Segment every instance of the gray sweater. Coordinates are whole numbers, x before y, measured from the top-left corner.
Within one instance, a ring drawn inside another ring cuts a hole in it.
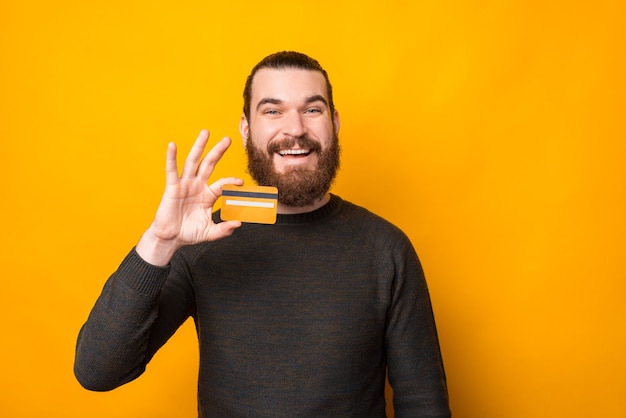
[[[329,203],[315,212],[298,215],[279,215],[276,225],[245,224],[231,236],[216,242],[204,243],[179,249],[168,268],[158,268],[143,261],[133,249],[107,282],[78,337],[74,373],[82,385],[91,390],[108,391],[141,375],[152,356],[190,315],[195,320],[200,346],[198,397],[199,417],[385,417],[384,389],[386,370],[394,393],[395,417],[450,417],[445,376],[427,287],[417,255],[405,234],[383,219],[334,195]]]

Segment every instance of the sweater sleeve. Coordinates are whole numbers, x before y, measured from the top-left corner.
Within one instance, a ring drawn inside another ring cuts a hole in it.
[[[171,274],[176,270],[170,267],[156,267],[145,262],[133,249],[122,262],[116,272],[108,279],[87,320],[79,332],[75,354],[74,373],[81,385],[90,390],[99,391],[111,390],[136,378],[143,373],[147,364],[155,353],[193,312],[193,297],[188,281],[179,274]]]
[[[388,376],[393,392],[395,418],[420,417],[442,418],[451,416],[445,375],[431,303],[423,271],[415,250],[408,239],[400,242],[400,250],[391,252],[394,254],[395,274],[392,288],[391,305],[388,315],[385,343],[388,367]]]

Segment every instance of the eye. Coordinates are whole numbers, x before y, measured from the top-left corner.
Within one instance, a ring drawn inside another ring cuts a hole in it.
[[[278,110],[271,108],[269,108],[263,111],[264,114],[272,115],[276,115],[280,112]]]
[[[320,113],[323,111],[319,108],[315,107],[314,108],[310,108],[306,109],[305,113],[309,113],[312,114],[316,113]]]

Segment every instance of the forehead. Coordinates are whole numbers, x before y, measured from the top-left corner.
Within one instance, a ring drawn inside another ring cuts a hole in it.
[[[328,101],[326,80],[321,72],[312,70],[288,68],[282,69],[274,69],[264,68],[257,71],[252,81],[251,92],[251,101],[252,107],[262,99],[271,98],[287,101],[299,101],[316,95],[320,95]]]

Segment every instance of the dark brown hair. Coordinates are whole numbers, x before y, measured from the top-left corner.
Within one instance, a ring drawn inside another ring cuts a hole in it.
[[[335,110],[333,101],[332,88],[327,72],[323,68],[318,61],[302,53],[293,51],[282,51],[270,55],[261,60],[252,70],[246,81],[243,96],[244,102],[243,111],[246,118],[249,119],[251,102],[251,93],[253,78],[257,71],[264,68],[275,69],[283,69],[290,68],[307,70],[318,71],[323,75],[326,81],[327,87],[328,104],[331,115],[333,115]]]

